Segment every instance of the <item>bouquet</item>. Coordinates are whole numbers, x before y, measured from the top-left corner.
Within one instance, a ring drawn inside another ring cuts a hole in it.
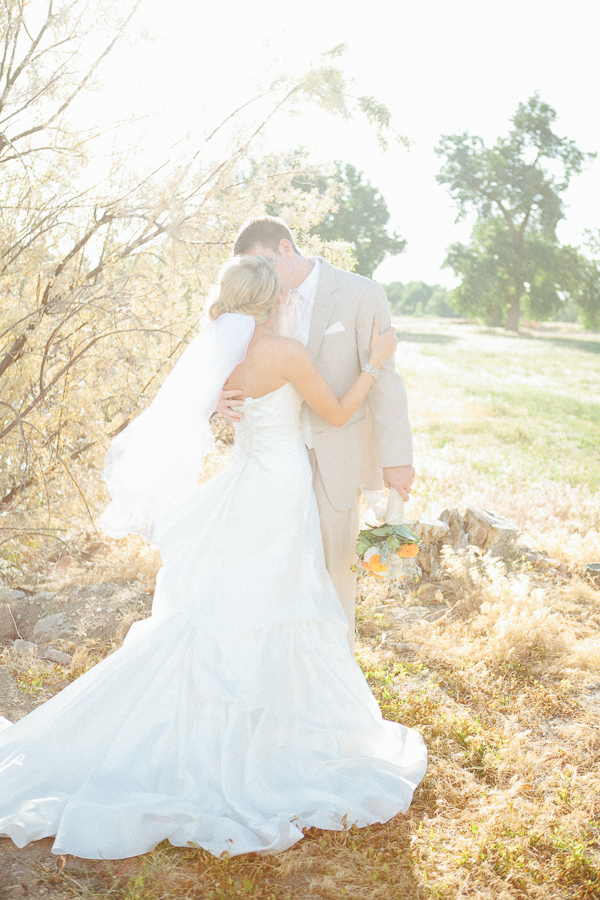
[[[402,523],[403,513],[403,502],[395,490],[391,488],[384,525],[360,530],[356,550],[358,561],[352,568],[356,572],[359,566],[368,573],[387,580],[391,584],[397,583],[401,578],[420,575],[420,569],[415,559],[419,552],[419,537]]]

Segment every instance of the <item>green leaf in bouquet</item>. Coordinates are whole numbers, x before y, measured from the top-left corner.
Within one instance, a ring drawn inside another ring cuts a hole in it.
[[[364,538],[360,537],[357,543],[356,548],[356,552],[358,556],[362,556],[369,548],[371,546],[372,546],[371,542]]]
[[[393,526],[386,525],[376,529],[372,529],[371,534],[375,536],[381,536],[385,537],[390,534],[391,530],[393,530]]]
[[[401,543],[395,535],[390,535],[385,539],[391,551],[396,551],[400,549]]]
[[[397,537],[401,539],[401,542],[406,543],[419,543],[420,539],[411,529],[404,525],[395,525],[394,530]]]

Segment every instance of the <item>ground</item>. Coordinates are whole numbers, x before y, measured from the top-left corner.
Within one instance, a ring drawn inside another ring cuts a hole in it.
[[[585,565],[600,561],[600,339],[569,325],[528,329],[516,337],[460,321],[400,319],[398,363],[408,385],[420,478],[406,516],[435,518],[442,509],[476,504],[512,519],[521,530],[515,549],[506,561],[486,556],[477,548],[443,551],[437,577],[393,590],[371,576],[360,579],[357,600],[358,658],[386,717],[420,729],[429,748],[430,767],[407,815],[382,826],[336,833],[310,831],[298,845],[279,856],[215,860],[201,850],[176,850],[165,844],[143,857],[118,863],[89,862],[51,855],[49,838],[21,851],[0,839],[0,898],[42,897],[134,900],[253,897],[274,900],[351,897],[357,900],[492,898],[583,900],[600,897],[600,742],[597,725],[600,704],[600,586]],[[6,650],[0,668],[0,713],[17,719],[118,644],[131,621],[148,613],[156,561],[134,545],[118,557],[98,552],[91,560],[36,574],[10,586],[55,593],[42,612],[81,610],[76,631],[60,646],[74,655],[71,673],[60,666],[18,665]]]

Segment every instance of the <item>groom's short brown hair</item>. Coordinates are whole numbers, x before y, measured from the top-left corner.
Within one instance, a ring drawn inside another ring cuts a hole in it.
[[[299,253],[294,237],[285,222],[281,218],[270,216],[264,216],[252,219],[243,225],[235,240],[233,251],[234,256],[250,254],[253,249],[258,245],[268,248],[278,253],[280,240],[284,239],[290,242],[295,253]]]

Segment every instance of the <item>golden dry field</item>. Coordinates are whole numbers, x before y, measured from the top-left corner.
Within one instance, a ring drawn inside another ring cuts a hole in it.
[[[600,583],[585,570],[588,563],[600,563],[600,337],[567,324],[523,329],[519,336],[454,320],[397,319],[399,338],[398,363],[408,385],[419,475],[406,518],[434,518],[445,508],[485,507],[515,521],[521,532],[514,555],[505,561],[484,555],[478,548],[442,552],[441,568],[434,578],[394,593],[372,576],[360,578],[357,600],[358,658],[386,717],[420,729],[429,748],[430,767],[407,815],[380,826],[337,833],[310,831],[299,844],[281,855],[216,860],[200,849],[178,850],[164,844],[142,858],[110,863],[51,856],[49,839],[21,851],[0,840],[0,866],[12,875],[0,883],[0,897],[12,900],[23,897],[135,900],[260,898],[264,900],[455,900],[459,898],[517,900],[589,900],[600,897]],[[139,556],[132,542],[129,558],[99,558],[96,570],[73,567],[48,579],[51,587],[103,579],[152,585],[153,561]],[[18,684],[27,697],[42,699],[115,645],[115,641],[75,655],[72,672],[18,673]]]

